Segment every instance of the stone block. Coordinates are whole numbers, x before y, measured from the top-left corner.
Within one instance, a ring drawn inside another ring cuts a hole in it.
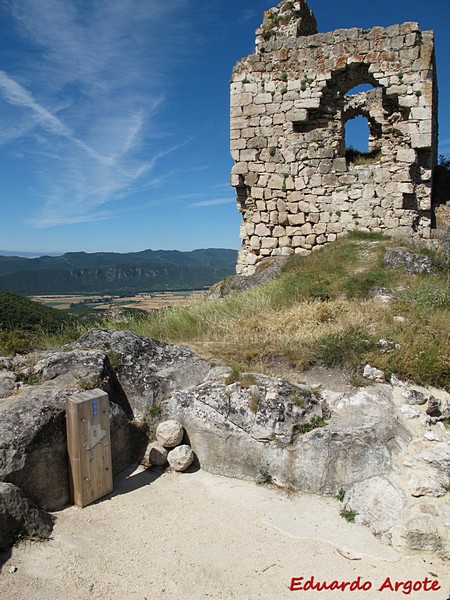
[[[255,235],[250,238],[250,246],[255,249],[259,249],[261,245],[260,238],[257,236]]]
[[[259,93],[254,96],[253,100],[254,104],[271,104],[272,102],[272,97],[271,93]]]
[[[397,151],[396,158],[397,162],[415,163],[416,159],[416,154],[415,150],[412,149],[414,148],[399,148]]]
[[[261,238],[261,248],[264,249],[269,249],[276,248],[278,244],[278,242],[276,238],[270,237],[265,237]]]
[[[286,231],[285,228],[279,225],[277,225],[273,228],[272,235],[277,238],[285,236],[286,235]]]
[[[432,142],[432,138],[431,133],[419,133],[411,135],[411,146],[414,148],[431,148]]]
[[[232,170],[232,175],[244,175],[249,172],[248,171],[248,163],[244,162],[238,162],[233,165]]]
[[[269,187],[275,190],[282,190],[284,186],[285,182],[285,180],[283,176],[278,174],[273,174],[270,178],[269,183]]]
[[[310,235],[312,232],[312,226],[310,223],[306,223],[300,227],[300,233],[304,235]]]
[[[270,235],[270,229],[263,223],[258,223],[255,228],[255,233],[256,235],[261,237]]]
[[[305,217],[303,213],[298,213],[296,214],[288,215],[288,221],[291,226],[296,226],[303,225],[305,222]]]

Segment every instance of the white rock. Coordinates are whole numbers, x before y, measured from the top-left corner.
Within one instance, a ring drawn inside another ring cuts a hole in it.
[[[194,459],[194,453],[189,445],[182,445],[175,448],[168,453],[168,462],[171,468],[175,471],[181,472],[187,469],[192,463]]]
[[[392,545],[397,549],[405,548],[421,550],[429,550],[433,551],[441,549],[444,544],[447,540],[447,532],[445,526],[439,518],[439,511],[432,505],[423,503],[410,507],[402,516],[392,530]]]
[[[425,438],[430,441],[441,442],[443,441],[438,435],[431,431],[427,431],[424,435],[424,439]]]
[[[417,409],[411,406],[412,405],[404,404],[400,409],[401,412],[408,418],[412,419],[421,416],[421,412]]]
[[[429,473],[421,471],[416,471],[411,474],[409,480],[411,495],[415,497],[426,496],[440,497],[445,495],[447,491],[440,483],[437,479],[434,470]]]
[[[380,534],[388,530],[396,521],[405,505],[405,496],[400,492],[384,477],[374,477],[357,483],[352,488],[346,495],[344,507],[347,509],[355,510],[358,514],[356,521],[369,526],[374,533]]]
[[[182,440],[184,431],[182,425],[178,421],[172,420],[168,420],[160,423],[157,428],[156,432],[156,436],[157,440],[162,446],[171,448],[177,446]]]
[[[368,364],[366,364],[364,368],[363,375],[363,377],[374,381],[383,382],[385,381],[384,372],[374,367],[372,367]]]
[[[417,390],[411,389],[407,389],[401,393],[404,399],[405,399],[407,404],[412,405],[416,404],[421,405],[425,404],[429,400],[429,395],[423,393]]]
[[[390,382],[393,386],[404,387],[406,384],[395,376],[393,373],[391,376]]]

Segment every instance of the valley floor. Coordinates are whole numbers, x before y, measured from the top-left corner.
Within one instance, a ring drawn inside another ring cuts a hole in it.
[[[71,507],[55,514],[57,521],[50,541],[43,543],[25,542],[14,548],[2,567],[0,578],[0,597],[12,600],[166,600],[232,599],[247,600],[279,600],[298,597],[310,600],[324,598],[332,600],[337,598],[378,599],[405,598],[446,600],[450,584],[450,564],[428,554],[402,555],[375,539],[366,527],[346,522],[339,514],[339,504],[337,500],[299,494],[292,495],[274,488],[212,475],[202,471],[181,474],[139,470],[120,476],[116,482],[113,494],[84,509]],[[318,581],[352,581],[360,577],[360,584],[371,582],[371,589],[364,591],[293,591],[289,589],[292,578],[305,578],[294,583],[298,587],[312,576]],[[396,593],[389,590],[388,576],[392,585],[399,581],[437,580],[441,589],[434,591],[413,591],[408,595],[402,586]]]

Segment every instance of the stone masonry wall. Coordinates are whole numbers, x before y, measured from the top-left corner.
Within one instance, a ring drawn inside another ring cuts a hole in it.
[[[236,189],[238,206],[243,218],[241,229],[242,246],[237,267],[237,274],[252,274],[263,257],[306,253],[355,228],[384,232],[397,236],[429,238],[431,226],[431,186],[437,151],[437,90],[435,70],[433,32],[420,30],[417,22],[365,30],[356,28],[317,34],[316,19],[304,0],[294,2],[285,0],[265,13],[263,25],[256,32],[256,52],[238,62],[233,71],[231,87],[231,152],[235,161],[230,182]],[[344,123],[358,115],[366,116],[369,126],[369,150],[373,152],[369,164],[357,165],[346,158]],[[352,95],[347,93],[360,84],[371,84],[372,89]]]

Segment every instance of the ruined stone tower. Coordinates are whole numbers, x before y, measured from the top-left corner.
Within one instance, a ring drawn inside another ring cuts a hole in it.
[[[313,248],[335,240],[337,236],[355,228],[384,232],[396,236],[429,238],[431,226],[431,186],[437,150],[437,93],[433,33],[420,31],[417,22],[365,30],[356,28],[317,33],[316,20],[305,0],[285,1],[267,11],[262,26],[256,31],[256,52],[238,62],[233,71],[231,87],[231,150],[234,161],[231,182],[236,189],[238,206],[243,218],[241,229],[242,246],[237,267],[237,274],[251,274],[264,257],[310,252]],[[359,114],[367,118],[369,129],[369,151],[360,165],[345,148],[345,123]],[[371,84],[371,89],[352,95],[351,90],[361,84]]]

